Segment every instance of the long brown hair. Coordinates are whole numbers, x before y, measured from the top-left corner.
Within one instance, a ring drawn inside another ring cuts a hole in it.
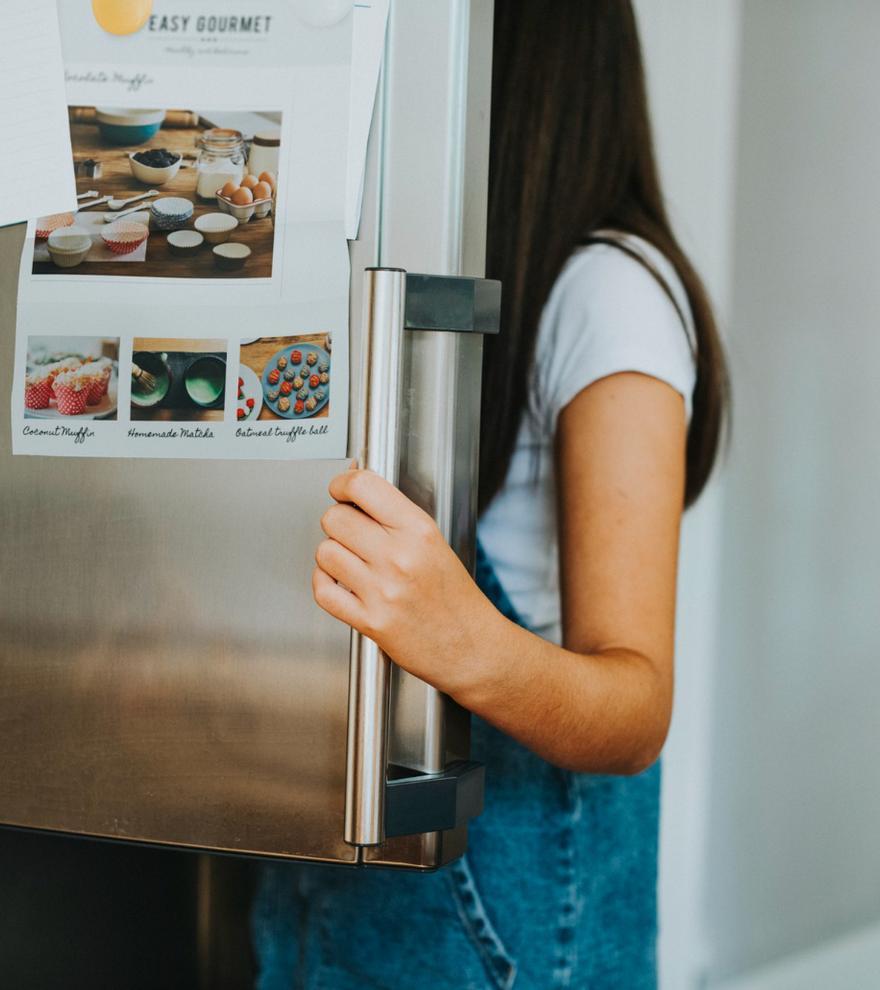
[[[503,484],[527,401],[527,388],[541,311],[556,278],[573,251],[596,232],[611,230],[634,234],[655,246],[672,264],[686,291],[695,331],[696,382],[692,398],[692,416],[687,439],[685,505],[692,504],[705,486],[714,464],[724,420],[728,389],[724,355],[706,290],[673,234],[664,206],[654,157],[638,31],[630,0],[497,0],[495,5],[487,274],[503,281],[502,334],[487,338],[483,378],[480,508],[485,508]]]

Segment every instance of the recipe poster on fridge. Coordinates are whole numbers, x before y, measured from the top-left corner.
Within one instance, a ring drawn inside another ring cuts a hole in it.
[[[344,222],[351,55],[351,4],[298,3],[294,0],[157,2],[144,27],[132,36],[113,36],[97,25],[90,4],[59,4],[78,211],[30,221],[21,258],[12,417],[14,453],[60,456],[343,458],[347,442],[349,262]]]

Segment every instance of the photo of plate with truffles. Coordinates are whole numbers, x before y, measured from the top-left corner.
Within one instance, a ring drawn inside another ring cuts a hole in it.
[[[280,112],[70,106],[68,110],[78,202],[77,211],[43,217],[36,222],[32,275],[224,279],[267,279],[272,277],[275,239],[274,214],[278,185],[282,116]]]
[[[259,378],[262,394],[262,408],[255,418],[296,420],[325,417],[329,414],[330,391],[332,376],[332,340],[330,334],[311,334],[286,337],[264,337],[246,344],[242,343],[240,349],[241,374],[243,380],[246,371],[252,371]]]
[[[28,340],[27,365],[24,382],[24,415],[26,419],[92,420],[115,420],[117,415],[118,368],[119,338],[30,336]]]

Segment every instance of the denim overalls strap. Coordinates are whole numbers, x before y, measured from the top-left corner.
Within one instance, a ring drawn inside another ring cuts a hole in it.
[[[487,764],[485,813],[470,825],[467,854],[448,867],[430,875],[388,870],[360,870],[300,864],[275,864],[263,868],[252,915],[254,945],[259,971],[257,990],[299,987],[303,990],[546,990],[566,986],[594,990],[653,990],[655,986],[656,899],[659,766],[629,778],[577,774],[554,767],[478,718],[473,718],[472,755]],[[503,615],[524,626],[482,547],[477,545],[476,580]]]

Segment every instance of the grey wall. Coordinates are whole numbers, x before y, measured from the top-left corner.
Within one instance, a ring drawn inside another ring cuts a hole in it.
[[[743,3],[731,347],[736,395],[735,440],[728,471],[723,522],[721,649],[712,744],[708,856],[704,883],[709,977],[735,973],[880,917],[880,386],[880,296],[877,291],[880,157],[880,5],[874,0],[747,0]]]

